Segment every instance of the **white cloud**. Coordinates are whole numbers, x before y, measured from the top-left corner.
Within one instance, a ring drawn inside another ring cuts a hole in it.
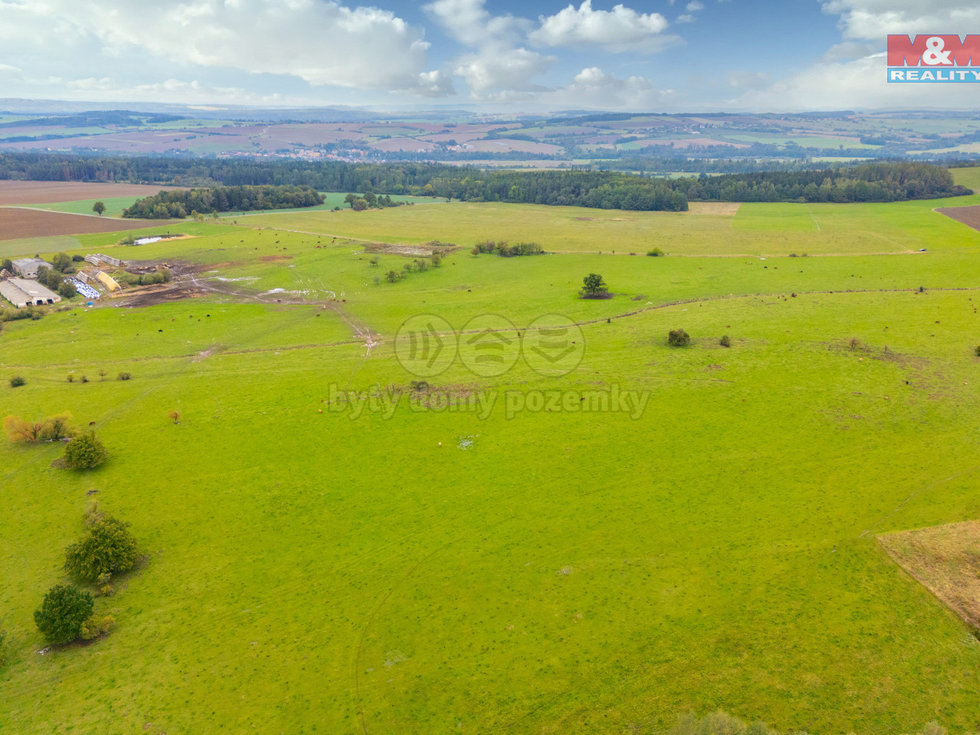
[[[312,85],[394,90],[416,90],[431,94],[432,80],[425,67],[428,47],[423,30],[412,26],[389,11],[371,7],[348,7],[332,0],[157,0],[152,3],[135,3],[130,0],[105,0],[96,8],[76,0],[33,0],[24,4],[0,3],[0,60],[8,54],[54,55],[70,65],[81,59],[90,67],[100,65],[102,71],[112,68],[112,58],[131,59],[135,53],[169,60],[178,65],[233,70],[254,74],[279,74],[299,78]]]
[[[698,0],[691,0],[686,6],[686,10],[691,13],[704,9],[703,3]]]
[[[685,13],[677,17],[675,21],[677,23],[689,23],[695,21],[695,16],[689,13]]]
[[[962,0],[930,0],[926,2],[911,0],[821,0],[824,12],[841,15],[841,23],[845,38],[877,40],[883,43],[886,35],[893,33],[919,34],[936,33],[971,33],[980,28],[980,5]]]
[[[674,94],[672,90],[658,90],[651,81],[641,76],[632,76],[625,78],[619,78],[595,66],[582,69],[575,77],[571,85],[542,96],[542,100],[553,106],[588,107],[602,109],[658,110],[669,104]]]
[[[661,50],[664,46],[663,32],[668,24],[665,18],[658,13],[640,13],[621,4],[615,5],[611,11],[593,10],[590,0],[583,0],[580,6],[569,5],[555,15],[539,17],[540,26],[529,35],[529,41],[550,47],[594,45],[613,52],[638,51],[651,52]]]
[[[485,9],[485,0],[437,0],[424,6],[423,10],[439,22],[450,36],[466,45],[476,47],[484,46],[492,43],[513,45],[518,44],[532,25],[529,20],[509,15],[493,16]]]
[[[853,61],[818,64],[766,88],[750,91],[730,103],[737,108],[775,111],[890,108],[975,107],[976,93],[969,84],[890,84],[885,81],[885,53],[876,53]]]
[[[474,98],[483,100],[525,97],[527,93],[545,89],[531,81],[534,77],[544,73],[552,63],[554,59],[523,48],[502,50],[493,49],[477,54],[465,56],[458,60],[452,72],[464,78]]]
[[[729,82],[745,91],[727,104],[743,109],[783,111],[801,109],[814,110],[936,107],[941,108],[972,108],[976,106],[976,92],[970,84],[909,84],[887,83],[885,74],[886,60],[884,52],[887,34],[970,33],[980,27],[980,6],[960,0],[932,0],[928,3],[909,0],[820,0],[824,12],[839,15],[843,41],[831,47],[819,61],[793,75],[769,85],[760,86],[743,83],[751,80],[730,77]]]

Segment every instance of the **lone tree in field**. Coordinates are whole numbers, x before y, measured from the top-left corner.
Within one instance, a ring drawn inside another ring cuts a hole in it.
[[[95,436],[94,432],[89,432],[73,439],[67,444],[62,462],[64,467],[70,469],[91,469],[103,464],[108,457],[108,453],[105,447]]]
[[[583,279],[583,287],[579,294],[584,298],[604,298],[609,297],[608,288],[604,282],[602,275],[591,273]]]
[[[57,645],[71,643],[82,636],[83,626],[92,614],[94,603],[91,595],[73,585],[58,585],[51,588],[45,596],[41,606],[34,614],[35,622],[39,630],[49,643]]]
[[[102,216],[106,208],[105,204],[101,200],[94,202],[92,209],[97,215]]]
[[[691,338],[685,330],[681,329],[676,329],[669,332],[667,341],[669,346],[676,347],[684,347],[690,345]]]
[[[94,515],[86,536],[80,541],[69,546],[66,550],[65,571],[72,576],[83,581],[108,583],[111,575],[132,570],[138,559],[139,554],[136,541],[128,529],[128,524],[108,516]]]

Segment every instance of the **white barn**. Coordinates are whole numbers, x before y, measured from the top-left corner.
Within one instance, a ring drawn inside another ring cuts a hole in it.
[[[21,308],[32,305],[43,305],[61,302],[61,296],[35,281],[19,278],[10,278],[0,282],[0,295],[16,307]]]

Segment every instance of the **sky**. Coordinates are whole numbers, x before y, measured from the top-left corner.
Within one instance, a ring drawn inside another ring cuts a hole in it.
[[[573,2],[498,0],[375,0],[169,0],[0,0],[0,98],[159,102],[197,105],[435,107],[471,106],[501,112],[598,109],[660,112],[779,111],[904,108],[975,109],[980,98],[980,84],[886,84],[884,52],[887,34],[980,33],[980,3],[955,0],[581,0]]]

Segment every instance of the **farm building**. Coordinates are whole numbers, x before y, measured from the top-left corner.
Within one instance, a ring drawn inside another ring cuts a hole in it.
[[[111,292],[122,289],[118,282],[106,273],[102,271],[98,271],[95,278]]]
[[[125,262],[116,258],[102,254],[90,254],[85,256],[84,260],[95,266],[99,266],[104,264],[116,267],[123,267]]]
[[[0,295],[16,307],[20,308],[31,305],[41,305],[57,303],[61,301],[61,297],[54,292],[35,281],[19,278],[11,278],[0,282]]]
[[[53,271],[53,265],[39,258],[23,258],[12,261],[14,271],[23,278],[36,278],[39,267],[45,267]]]

